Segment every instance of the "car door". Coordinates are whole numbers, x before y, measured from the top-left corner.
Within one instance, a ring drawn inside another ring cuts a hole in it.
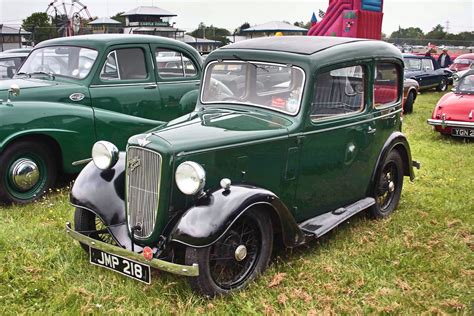
[[[374,134],[374,128],[371,121],[372,115],[371,109],[368,105],[369,99],[369,86],[370,62],[361,62],[335,68],[325,69],[317,75],[313,93],[313,99],[309,112],[306,116],[307,125],[302,135],[302,145],[296,202],[297,206],[297,220],[301,221],[352,203],[364,197],[371,173],[371,162],[376,159],[371,147]]]
[[[170,120],[187,113],[193,110],[195,104],[186,104],[181,102],[181,98],[189,92],[193,90],[198,90],[200,81],[202,60],[197,60],[195,57],[184,50],[177,47],[170,47],[156,44],[151,46],[156,65],[156,72],[158,88],[162,99],[161,110],[164,119]],[[197,92],[196,97],[197,102]]]
[[[167,118],[159,110],[161,106],[161,99],[154,72],[153,63],[148,44],[122,45],[110,47],[102,59],[101,64],[90,88],[91,98],[95,116],[95,123],[97,139],[113,141],[121,150],[125,148],[127,139],[132,135],[145,131],[163,123]]]
[[[422,61],[422,69],[424,73],[423,80],[423,86],[426,87],[433,87],[440,83],[440,76],[438,72],[434,69],[433,61],[429,58],[423,58]]]

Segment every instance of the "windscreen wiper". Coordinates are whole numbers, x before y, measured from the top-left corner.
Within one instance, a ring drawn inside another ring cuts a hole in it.
[[[242,58],[241,57],[234,54],[233,53],[233,57],[248,64],[250,64],[254,66],[258,69],[264,70],[265,72],[269,72],[269,70],[264,67],[258,65]]]
[[[55,76],[54,74],[50,72],[48,73],[49,72],[39,71],[34,71],[36,72],[29,73],[30,78],[32,76],[30,75],[37,74],[47,75],[50,79],[55,80]]]
[[[31,74],[26,72],[19,72],[15,74],[15,76],[22,75],[24,75],[28,77],[29,78],[31,78]]]

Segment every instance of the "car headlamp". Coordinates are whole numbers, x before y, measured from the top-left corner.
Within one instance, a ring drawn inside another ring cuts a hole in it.
[[[197,193],[203,189],[205,184],[205,172],[202,166],[197,163],[191,161],[187,161],[182,163],[177,167],[175,175],[176,184],[181,192],[187,195],[193,195]]]
[[[109,142],[105,141],[99,141],[94,144],[92,151],[92,158],[94,163],[98,168],[102,170],[106,170],[111,168],[115,165],[118,160],[119,156],[119,151],[117,147],[113,144]]]

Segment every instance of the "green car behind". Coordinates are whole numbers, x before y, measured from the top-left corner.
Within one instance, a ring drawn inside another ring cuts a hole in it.
[[[13,79],[0,81],[0,179],[0,203],[26,203],[37,199],[53,185],[58,173],[78,173],[84,165],[72,163],[89,158],[92,146],[97,140],[109,140],[124,150],[128,137],[160,125],[193,110],[196,103],[202,60],[198,52],[189,45],[170,39],[155,36],[103,34],[54,39],[43,42],[36,46]]]

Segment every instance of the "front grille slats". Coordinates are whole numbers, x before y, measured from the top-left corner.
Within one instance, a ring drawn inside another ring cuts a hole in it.
[[[135,238],[147,238],[152,234],[154,227],[159,203],[159,199],[161,172],[161,168],[162,158],[160,154],[140,147],[129,147],[127,153],[127,163],[126,167],[127,177],[127,207],[129,223],[130,228],[137,225],[141,227],[141,231],[135,231]]]

